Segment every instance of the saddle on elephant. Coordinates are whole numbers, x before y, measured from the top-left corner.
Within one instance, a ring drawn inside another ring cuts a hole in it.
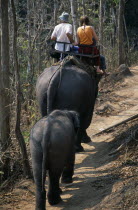
[[[58,66],[58,69],[61,69],[66,66],[74,65],[86,72],[92,77],[95,78],[97,78],[96,69],[91,63],[90,60],[87,60],[86,56],[84,60],[83,58],[81,59],[76,56],[72,55],[69,55],[67,56],[61,61],[54,63],[53,66]]]

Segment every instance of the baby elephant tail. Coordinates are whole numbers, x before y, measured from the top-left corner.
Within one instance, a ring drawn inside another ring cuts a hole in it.
[[[46,175],[46,171],[48,167],[48,153],[49,141],[50,137],[49,139],[50,135],[49,132],[45,131],[47,132],[43,133],[43,144],[42,142],[43,146],[43,154],[42,169],[42,188],[44,192],[45,190],[45,185]]]

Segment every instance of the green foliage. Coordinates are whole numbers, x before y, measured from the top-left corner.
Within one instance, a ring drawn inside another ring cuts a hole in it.
[[[0,175],[3,175],[5,173],[2,171],[0,171]]]
[[[39,118],[40,118],[40,114],[38,112],[38,108],[35,101],[32,101],[32,103],[29,107],[28,105],[28,109],[29,117],[31,125],[34,125]]]
[[[23,131],[22,134],[23,134],[25,143],[28,143],[29,141],[30,133],[27,129],[27,131]]]
[[[117,6],[119,4],[119,0],[113,0],[113,1]]]
[[[138,65],[138,51],[130,50],[127,56],[129,60],[129,64],[130,66],[133,65]]]

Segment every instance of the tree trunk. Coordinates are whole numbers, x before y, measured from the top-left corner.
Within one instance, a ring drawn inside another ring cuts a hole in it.
[[[31,35],[31,4],[30,0],[27,0],[27,10],[28,24],[28,66],[27,70],[29,82],[30,81],[32,80],[33,71],[32,56],[32,51],[31,44],[32,46]]]
[[[77,0],[77,9],[79,12],[81,5],[80,0]]]
[[[100,48],[100,53],[103,54],[103,0],[100,0],[100,4],[99,15],[99,40],[101,45]]]
[[[128,34],[126,23],[125,16],[123,16],[123,19],[125,30],[127,41],[127,48],[128,46],[127,53],[128,53],[130,47],[129,43],[129,39]]]
[[[85,9],[85,5],[84,0],[82,0],[82,6],[83,12],[83,16],[86,15]]]
[[[1,55],[0,84],[0,143],[1,155],[4,155],[1,157],[2,161],[2,165],[1,169],[3,173],[3,178],[7,180],[10,170],[10,155],[8,152],[8,148],[11,141],[10,136],[10,88],[9,69],[9,32],[8,7],[8,0],[2,0],[0,1],[1,11]]]
[[[124,62],[124,43],[123,45],[124,39],[124,35],[123,31],[124,33],[123,26],[124,26],[123,23],[124,12],[125,6],[125,0],[120,0],[119,3],[119,9],[118,24],[118,57],[119,55],[118,60],[119,65],[123,64]]]
[[[16,120],[15,131],[16,137],[19,143],[21,150],[23,161],[24,172],[25,176],[29,177],[31,176],[31,172],[29,164],[28,158],[25,141],[24,140],[20,127],[20,123],[21,109],[21,100],[20,95],[21,97],[20,79],[19,67],[18,63],[17,50],[17,28],[16,15],[15,11],[14,0],[11,0],[12,11],[13,17],[13,54],[14,64],[15,74],[16,92]]]
[[[32,1],[28,0],[27,1],[27,10],[28,26],[28,60],[27,75],[28,73],[27,82],[29,83],[28,90],[28,104],[31,105],[33,97],[32,92],[33,92],[33,88],[32,84],[34,73],[33,58],[33,49],[34,45],[33,44],[35,44],[35,40],[34,39],[34,43],[32,43],[32,27],[31,25],[33,21],[32,22],[33,18],[31,17],[32,11]]]
[[[57,25],[57,14],[58,4],[57,0],[54,0],[54,25]]]
[[[112,9],[112,15],[111,13],[112,19],[113,31],[112,35],[113,33],[113,39],[112,43],[113,43],[112,47],[115,47],[116,41],[117,27],[117,20],[116,13],[116,9],[113,4]]]
[[[76,37],[77,25],[76,16],[74,10],[75,12],[74,5],[74,1],[72,0],[70,0],[71,8],[71,12],[73,24],[73,30],[74,38],[76,41]]]

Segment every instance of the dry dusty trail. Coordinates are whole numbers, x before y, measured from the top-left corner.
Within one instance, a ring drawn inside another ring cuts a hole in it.
[[[138,209],[138,173],[137,164],[128,165],[122,164],[126,159],[126,154],[117,154],[113,156],[109,156],[109,153],[122,143],[118,136],[121,132],[125,132],[132,124],[136,124],[136,121],[118,127],[110,131],[110,132],[95,136],[93,135],[100,131],[125,119],[137,113],[138,113],[138,66],[131,69],[133,76],[127,77],[119,83],[121,85],[110,91],[106,89],[101,91],[101,99],[98,100],[96,106],[92,124],[88,129],[88,134],[92,137],[92,142],[88,144],[83,144],[85,152],[76,154],[75,174],[74,175],[73,183],[69,185],[61,185],[63,191],[62,196],[63,202],[55,206],[50,206],[47,201],[46,205],[48,210],[78,210],[82,209],[93,210],[97,210]],[[35,187],[32,181],[21,180],[16,185],[12,191],[3,195],[1,209],[4,210],[16,209],[27,210],[34,210],[35,202],[34,191],[35,193]],[[102,107],[104,104],[109,104],[106,116],[102,111]],[[99,112],[101,114],[95,114]]]

